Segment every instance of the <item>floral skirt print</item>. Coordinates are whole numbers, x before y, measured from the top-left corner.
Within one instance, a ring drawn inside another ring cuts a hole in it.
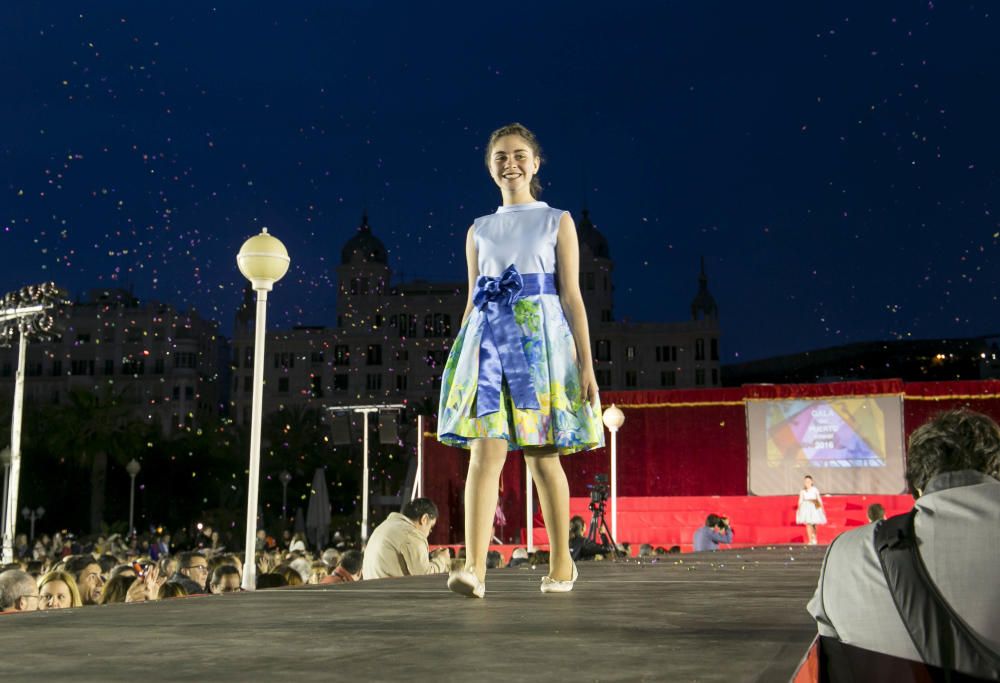
[[[519,297],[506,308],[506,315],[513,318],[506,337],[486,306],[474,308],[460,330],[452,347],[443,372],[438,417],[438,439],[445,444],[469,449],[475,438],[502,438],[508,442],[508,450],[517,450],[527,446],[555,446],[561,455],[603,447],[604,440],[601,410],[582,400],[576,346],[558,295],[544,293]],[[514,341],[510,345],[516,348],[518,336],[526,365],[518,361],[529,381],[507,361],[503,341],[512,337]],[[496,360],[492,374],[492,393],[487,385],[480,391],[479,383],[490,373],[482,367],[489,364],[491,352],[495,357],[498,346],[503,364],[502,375]]]

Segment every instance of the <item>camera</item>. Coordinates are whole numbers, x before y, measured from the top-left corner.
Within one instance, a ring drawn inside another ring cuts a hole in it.
[[[608,482],[608,476],[604,474],[595,474],[594,484],[586,485],[590,492],[591,505],[603,503],[609,499],[610,489]]]
[[[717,526],[725,532],[729,530],[730,528],[728,521],[728,518],[724,517],[725,516],[720,516],[718,520]]]

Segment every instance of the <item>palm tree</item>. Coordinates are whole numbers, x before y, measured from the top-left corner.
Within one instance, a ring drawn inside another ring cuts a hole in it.
[[[105,504],[107,473],[109,458],[123,464],[140,452],[150,427],[135,417],[134,406],[122,394],[109,388],[99,394],[78,390],[70,392],[68,402],[53,410],[51,427],[46,435],[47,446],[53,452],[65,454],[90,467],[90,501],[89,524],[91,533],[99,533],[102,526]]]

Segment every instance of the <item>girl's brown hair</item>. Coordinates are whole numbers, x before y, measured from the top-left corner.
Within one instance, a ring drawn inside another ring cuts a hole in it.
[[[502,137],[510,135],[516,135],[522,137],[530,146],[534,154],[539,160],[539,169],[544,162],[541,146],[533,132],[519,122],[514,122],[499,128],[492,132],[489,138],[485,153],[485,162],[487,169],[491,167],[492,150],[497,141]],[[541,194],[542,186],[537,174],[531,179],[530,192],[532,197],[537,199]]]

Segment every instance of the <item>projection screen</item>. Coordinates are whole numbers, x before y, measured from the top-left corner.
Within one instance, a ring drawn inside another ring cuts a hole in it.
[[[899,494],[905,491],[903,455],[904,451],[901,395],[803,399],[755,400],[747,402],[749,492],[753,495],[795,495],[801,489],[803,476],[809,473],[822,493],[881,494]]]

